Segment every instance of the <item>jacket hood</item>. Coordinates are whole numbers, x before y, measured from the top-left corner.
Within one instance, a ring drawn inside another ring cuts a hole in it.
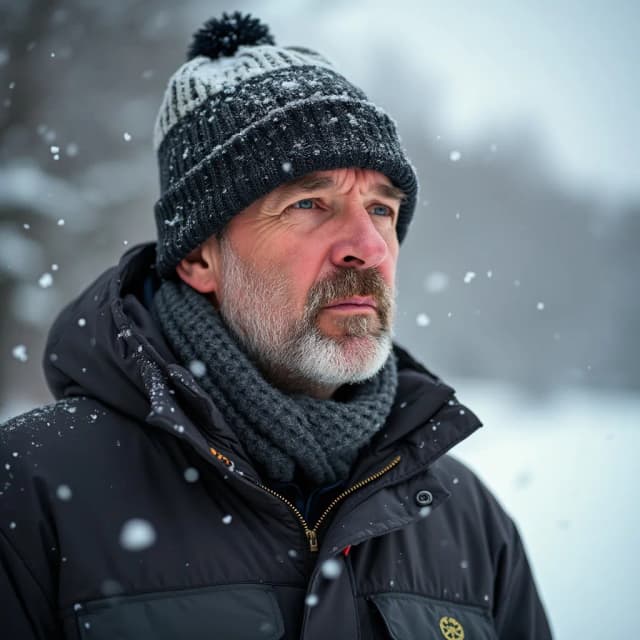
[[[175,363],[175,359],[144,302],[145,290],[155,279],[155,244],[135,246],[123,255],[118,265],[107,270],[61,312],[50,329],[45,350],[43,365],[48,386],[56,399],[71,396],[82,395],[94,398],[117,410],[144,419],[149,411],[149,393],[141,374],[141,358],[132,355],[146,356],[166,368],[169,363]]]
[[[61,312],[50,330],[44,356],[44,372],[50,389],[56,399],[81,395],[96,399],[119,413],[159,427],[207,452],[213,440],[251,467],[249,458],[216,408],[188,370],[178,363],[148,307],[159,281],[155,271],[155,243],[135,246],[123,255],[118,265],[109,269]],[[482,425],[476,416],[457,402],[454,390],[417,362],[403,349],[394,344],[399,374],[398,390],[387,428],[377,434],[368,447],[370,451],[381,455],[400,440],[412,441],[424,464],[430,447],[422,451],[419,440],[436,425],[434,416],[448,425],[436,440],[429,434],[429,442],[435,446],[431,453],[440,455]]]

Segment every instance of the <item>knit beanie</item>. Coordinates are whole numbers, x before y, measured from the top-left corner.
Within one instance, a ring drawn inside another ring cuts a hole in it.
[[[157,269],[161,277],[170,277],[179,262],[208,238],[222,229],[233,216],[280,185],[314,171],[353,167],[378,170],[405,193],[397,224],[398,239],[403,240],[414,209],[417,195],[417,176],[401,145],[394,121],[337,71],[323,56],[307,48],[277,46],[267,27],[254,18],[238,12],[208,21],[195,35],[186,61],[170,79],[155,125],[154,146],[158,156],[161,194],[154,208],[158,236]]]

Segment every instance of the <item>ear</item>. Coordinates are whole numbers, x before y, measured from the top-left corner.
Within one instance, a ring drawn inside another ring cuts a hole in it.
[[[216,293],[220,290],[221,278],[221,261],[219,240],[216,236],[212,236],[177,264],[176,270],[180,278],[194,289],[202,293]]]

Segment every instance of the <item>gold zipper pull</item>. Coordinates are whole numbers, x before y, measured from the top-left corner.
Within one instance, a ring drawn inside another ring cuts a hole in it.
[[[309,543],[309,547],[312,554],[319,551],[317,532],[333,508],[342,500],[354,492],[379,478],[386,473],[400,462],[401,456],[397,456],[382,469],[364,480],[360,481],[335,497],[317,521],[313,529],[309,528],[308,524],[297,507],[284,497],[270,488],[260,483],[252,482],[263,490],[279,499],[290,508],[301,524]],[[218,459],[222,459],[213,448],[212,452]]]
[[[314,553],[318,551],[318,544],[317,535],[314,530],[307,529],[305,532],[307,536],[309,543],[310,551]]]

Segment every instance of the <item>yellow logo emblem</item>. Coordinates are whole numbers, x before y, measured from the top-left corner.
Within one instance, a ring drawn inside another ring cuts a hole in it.
[[[443,636],[448,640],[464,640],[464,631],[462,626],[455,618],[449,617],[442,617],[439,622],[439,626]]]

